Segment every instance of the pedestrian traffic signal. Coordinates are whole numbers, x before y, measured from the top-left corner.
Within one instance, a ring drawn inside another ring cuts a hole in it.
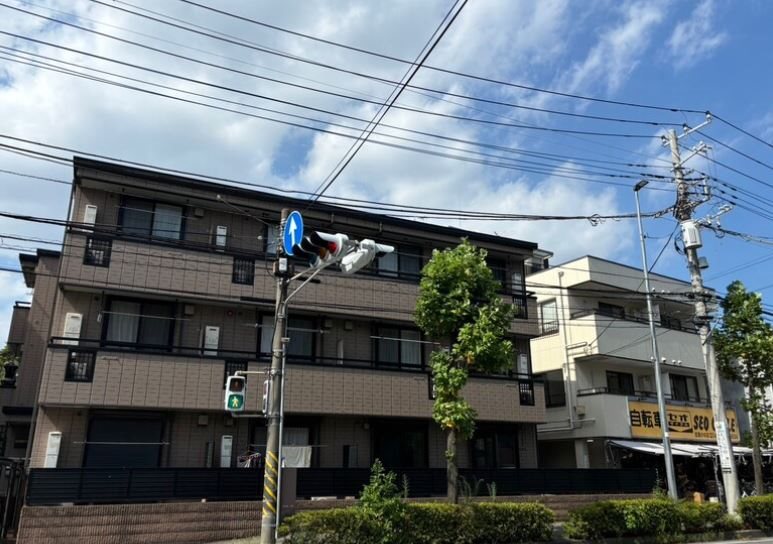
[[[226,383],[226,389],[224,402],[226,410],[232,412],[240,412],[244,411],[245,400],[246,378],[243,376],[229,376]]]
[[[295,248],[294,254],[300,256],[305,256],[309,259],[309,263],[312,268],[320,268],[338,261],[345,253],[348,248],[351,247],[348,236],[339,233],[335,234],[331,234],[313,231],[308,235],[304,236]]]

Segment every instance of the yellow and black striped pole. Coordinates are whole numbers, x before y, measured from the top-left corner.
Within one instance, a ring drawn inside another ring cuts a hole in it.
[[[269,374],[270,383],[266,417],[268,426],[264,475],[261,528],[261,544],[275,544],[277,521],[281,506],[278,502],[281,464],[279,458],[279,448],[281,411],[283,338],[286,334],[286,303],[288,286],[287,265],[282,273],[277,261],[274,268],[277,285],[271,364]],[[289,210],[282,209],[280,232],[282,232]],[[276,253],[279,259],[286,259],[279,246]]]

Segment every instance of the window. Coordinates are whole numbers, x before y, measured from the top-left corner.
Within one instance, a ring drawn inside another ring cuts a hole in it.
[[[541,332],[544,334],[556,333],[559,329],[559,325],[556,300],[553,300],[540,304]]]
[[[686,401],[696,401],[700,400],[697,382],[697,378],[693,376],[670,374],[671,392],[673,400]]]
[[[300,359],[313,361],[315,358],[315,348],[317,331],[317,327],[314,319],[302,317],[289,317],[287,325],[287,333],[290,340],[287,346],[287,354],[289,359]],[[274,319],[273,315],[262,315],[261,320],[260,345],[260,354],[264,357],[270,357],[271,353],[274,329]]]
[[[661,325],[664,327],[676,330],[682,330],[682,326],[681,321],[677,318],[665,315],[661,315]]]
[[[383,422],[374,422],[371,427],[372,431],[373,449],[372,457],[380,459],[385,467],[396,468],[423,468],[428,466],[428,450],[427,423],[423,422],[403,421],[385,421]]]
[[[123,232],[130,235],[176,240],[182,240],[183,207],[160,203],[138,198],[126,197],[123,201],[120,211],[120,224]]]
[[[483,427],[475,433],[471,441],[471,452],[473,468],[518,468],[518,443],[515,429],[495,429]]]
[[[93,376],[96,352],[84,351],[73,351],[68,352],[68,359],[65,376],[65,381],[76,382],[92,382]]]
[[[105,267],[109,266],[111,254],[111,248],[112,244],[111,240],[88,237],[86,241],[86,245],[84,253],[84,264]]]
[[[418,368],[423,365],[421,333],[417,330],[394,327],[378,327],[375,336],[375,359],[378,364],[392,365],[409,368],[413,367]]]
[[[619,372],[607,371],[606,374],[608,392],[613,394],[632,395],[634,394],[634,383],[632,374]]]
[[[556,407],[565,406],[566,404],[565,388],[562,370],[554,370],[544,374],[545,393],[546,401],[546,407]]]
[[[531,373],[530,346],[530,342],[528,338],[516,337],[512,339],[514,348],[515,358],[515,371],[521,378],[529,377]]]
[[[26,450],[28,446],[28,441],[30,430],[30,424],[10,424],[9,426],[13,435],[12,448],[20,450]]]
[[[423,265],[422,254],[422,250],[420,247],[400,245],[395,247],[395,251],[378,258],[375,264],[375,268],[378,274],[382,276],[392,277],[406,279],[419,279]]]
[[[225,387],[228,377],[233,376],[238,371],[248,371],[248,366],[247,361],[225,360],[223,389]]]
[[[170,346],[175,322],[175,304],[166,302],[138,301],[115,299],[111,301],[104,335],[105,343],[121,345],[139,344],[141,346]]]
[[[506,263],[505,259],[491,258],[486,258],[488,266],[492,272],[495,280],[501,284],[503,289],[506,287],[507,278]]]
[[[518,293],[524,293],[525,291],[524,270],[524,266],[522,261],[513,264],[514,270],[511,274],[511,288],[513,292]]]
[[[517,319],[528,319],[528,304],[526,295],[518,294],[513,294],[512,297],[512,302],[514,309],[514,317]]]
[[[264,250],[266,254],[271,255],[276,255],[278,245],[281,243],[279,239],[279,225],[266,225],[265,241],[265,245]]]
[[[233,261],[232,282],[237,284],[248,285],[253,285],[254,283],[255,260],[250,258],[234,257]]]
[[[625,310],[622,306],[600,302],[599,303],[598,307],[600,315],[603,315],[619,319],[625,319]]]

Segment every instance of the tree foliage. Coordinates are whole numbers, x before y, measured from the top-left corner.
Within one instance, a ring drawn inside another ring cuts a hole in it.
[[[747,390],[747,397],[742,404],[752,418],[752,446],[754,451],[755,479],[759,492],[762,488],[762,479],[760,445],[773,440],[773,410],[765,401],[764,391],[766,386],[773,384],[773,327],[763,319],[761,295],[747,291],[741,281],[735,281],[728,286],[727,294],[722,302],[723,316],[721,324],[714,332],[713,342],[717,358],[717,363],[724,376],[745,386]]]
[[[507,335],[514,313],[512,306],[504,302],[499,295],[501,286],[485,262],[486,252],[464,240],[458,247],[441,251],[435,250],[431,259],[423,270],[415,316],[417,324],[426,335],[440,343],[442,348],[432,353],[430,363],[433,374],[436,398],[433,409],[433,418],[449,436],[447,454],[449,474],[456,474],[455,455],[455,437],[470,438],[474,431],[475,411],[461,394],[471,371],[486,372],[500,371],[512,363],[513,346]],[[453,478],[449,476],[449,497],[456,499],[456,490],[451,490]]]

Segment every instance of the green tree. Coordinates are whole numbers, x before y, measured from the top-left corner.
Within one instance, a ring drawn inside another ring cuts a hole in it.
[[[735,281],[728,286],[727,294],[722,302],[723,315],[721,325],[714,332],[714,345],[720,370],[728,378],[744,385],[747,391],[747,395],[743,402],[744,409],[750,414],[752,422],[752,435],[753,461],[756,491],[759,496],[764,493],[763,485],[761,443],[770,441],[773,437],[770,433],[773,429],[773,410],[765,403],[764,392],[766,386],[773,384],[773,328],[763,319],[761,295],[747,291],[741,281]]]
[[[512,364],[513,350],[512,342],[506,338],[514,315],[512,306],[504,302],[499,294],[501,286],[485,263],[486,252],[464,240],[458,247],[441,251],[435,250],[431,260],[423,269],[415,317],[418,325],[426,335],[439,343],[442,347],[432,353],[430,361],[436,395],[432,417],[446,433],[447,485],[449,501],[458,502],[458,468],[456,462],[456,440],[471,438],[474,432],[476,413],[461,394],[471,370],[482,372],[497,372]]]

